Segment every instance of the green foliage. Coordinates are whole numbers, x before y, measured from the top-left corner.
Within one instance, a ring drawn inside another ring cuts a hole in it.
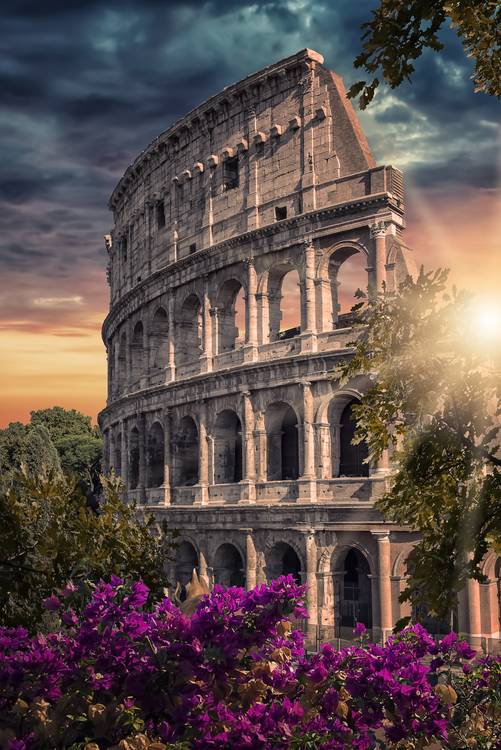
[[[80,476],[86,474],[96,475],[100,470],[102,451],[102,439],[98,427],[92,427],[90,418],[75,410],[66,410],[61,407],[56,406],[49,409],[40,410],[31,412],[31,425],[41,425],[45,426],[60,456],[62,468],[65,472],[71,472]]]
[[[438,32],[447,20],[460,38],[466,54],[475,60],[475,70],[474,74],[475,90],[499,97],[501,92],[501,58],[499,46],[500,35],[501,6],[494,0],[451,0],[444,2],[437,0],[380,0],[378,7],[372,13],[372,20],[361,25],[364,30],[362,51],[354,61],[355,67],[362,68],[373,77],[370,82],[363,80],[354,84],[347,93],[350,98],[359,97],[359,107],[364,110],[372,100],[380,81],[374,74],[381,70],[383,80],[392,88],[399,86],[404,80],[409,80],[414,70],[413,62],[428,48],[438,51],[444,47],[438,38]]]
[[[37,474],[44,470],[62,471],[84,478],[93,485],[97,485],[100,471],[103,445],[99,429],[91,425],[91,419],[75,410],[67,410],[57,406],[47,409],[31,412],[30,424],[12,423],[6,428],[0,431],[0,485],[4,490],[11,486],[22,464],[26,465],[32,474]]]
[[[139,517],[136,506],[126,506],[120,499],[120,480],[113,476],[103,479],[105,497],[97,513],[89,507],[83,494],[73,480],[53,471],[32,475],[23,470],[16,479],[15,489],[0,493],[0,623],[4,625],[24,625],[33,628],[40,623],[42,616],[42,600],[71,580],[75,584],[107,578],[113,574],[132,580],[143,579],[155,596],[161,595],[167,583],[165,576],[165,563],[168,551],[166,529],[155,526],[153,518],[149,516]]]
[[[390,449],[394,469],[389,489],[378,504],[386,518],[420,531],[422,539],[415,547],[408,562],[409,583],[402,597],[416,605],[424,604],[439,617],[446,618],[457,602],[457,594],[469,576],[482,581],[480,562],[490,546],[501,548],[501,461],[499,450],[501,399],[499,376],[489,359],[491,353],[476,343],[474,328],[468,328],[471,317],[471,301],[466,293],[446,292],[448,272],[443,270],[427,273],[422,269],[416,281],[408,278],[395,295],[381,294],[369,304],[359,304],[357,317],[360,330],[353,357],[342,365],[338,374],[342,381],[362,373],[370,375],[371,384],[367,393],[354,411],[357,422],[355,440],[367,440],[370,460],[378,460],[386,449]]]

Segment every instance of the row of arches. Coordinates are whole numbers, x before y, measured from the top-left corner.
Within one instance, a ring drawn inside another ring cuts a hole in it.
[[[164,484],[166,464],[170,470],[170,481],[173,486],[193,486],[199,482],[200,443],[200,429],[193,415],[183,415],[172,427],[169,446],[165,444],[164,428],[159,421],[154,421],[146,433],[144,446],[145,466],[145,487],[158,487]],[[257,435],[265,441],[265,465],[259,473],[266,481],[296,480],[301,474],[301,451],[300,432],[302,428],[298,415],[291,404],[278,400],[267,407],[262,424],[263,431]],[[341,410],[335,399],[326,411],[328,422],[326,426],[330,436],[330,454],[325,456],[325,443],[327,439],[321,431],[318,435],[319,460],[326,463],[320,467],[323,478],[328,472],[331,477],[367,477],[370,471],[367,462],[368,451],[365,442],[353,446],[352,441],[356,425],[353,416],[354,399],[349,400]],[[244,477],[245,432],[239,415],[233,409],[224,409],[215,416],[209,437],[210,442],[212,471],[209,480],[211,484],[228,484],[240,482]],[[129,489],[135,489],[139,486],[141,466],[141,438],[138,426],[133,426],[128,435],[128,457],[127,476]],[[116,472],[123,475],[122,450],[122,433],[112,435],[111,460]],[[263,456],[257,456],[256,461],[263,460]]]
[[[183,297],[177,296],[172,310],[168,311],[165,306],[159,305],[148,320],[137,320],[128,334],[124,330],[119,334],[112,348],[110,364],[113,385],[120,390],[129,382],[135,383],[144,375],[169,366],[178,368],[197,361],[202,354],[215,356],[237,350],[246,343],[263,344],[293,337],[312,327],[312,321],[308,320],[307,309],[306,270],[299,263],[289,260],[275,265],[250,284],[256,288],[249,290],[249,278],[243,280],[237,272],[224,280],[215,294],[206,301],[203,294],[196,286]],[[351,317],[350,310],[354,303],[357,289],[367,289],[367,255],[361,250],[349,245],[332,253],[320,268],[320,278],[316,280],[315,316],[318,330],[327,331],[350,324]],[[250,295],[256,308],[255,316],[250,309]]]
[[[367,558],[355,547],[346,550],[333,572],[336,577],[339,610],[338,615],[340,626],[350,628],[360,621],[369,628],[373,625],[372,606],[372,580]],[[226,542],[219,546],[215,552],[208,575],[211,584],[217,584],[227,587],[235,586],[246,587],[246,570],[243,553],[233,544]],[[279,541],[271,548],[266,557],[266,580],[271,581],[283,575],[292,575],[298,584],[304,582],[306,572],[297,551],[288,543]],[[190,581],[194,569],[201,573],[200,557],[193,544],[185,540],[179,546],[176,553],[175,572],[176,582],[180,584],[183,598],[186,584]]]

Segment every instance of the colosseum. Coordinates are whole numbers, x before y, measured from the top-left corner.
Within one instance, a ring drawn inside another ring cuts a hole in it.
[[[353,446],[351,410],[368,384],[360,377],[341,389],[331,375],[352,341],[353,283],[361,272],[369,293],[385,284],[390,290],[413,269],[412,252],[404,243],[405,211],[402,174],[395,166],[377,166],[338,75],[325,68],[321,54],[305,49],[230,86],[203,103],[156,138],[127,169],[109,199],[115,225],[106,242],[109,258],[110,309],[102,330],[108,354],[108,402],[99,419],[105,440],[105,468],[113,467],[124,480],[127,498],[145,506],[181,533],[169,579],[186,585],[194,567],[213,584],[254,586],[288,572],[307,584],[308,633],[311,638],[348,637],[356,620],[366,623],[375,638],[386,638],[396,620],[410,612],[398,599],[405,582],[405,559],[417,535],[383,520],[373,502],[385,488],[388,460],[368,466],[364,445]],[[475,638],[499,636],[496,578],[500,577],[491,560],[490,585],[469,584],[458,612],[460,630]]]

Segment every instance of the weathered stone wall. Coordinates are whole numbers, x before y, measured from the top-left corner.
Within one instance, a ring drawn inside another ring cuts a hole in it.
[[[416,536],[385,522],[374,508],[374,499],[384,490],[388,456],[376,466],[364,463],[364,448],[350,446],[350,410],[368,385],[361,377],[341,389],[331,376],[354,336],[349,316],[339,314],[340,268],[354,255],[364,258],[369,294],[385,283],[391,290],[413,269],[412,254],[403,242],[404,202],[402,173],[390,166],[376,166],[339,77],[327,70],[317,52],[305,50],[222,90],[158,137],[127,170],[109,200],[115,223],[108,246],[111,307],[103,327],[109,367],[108,405],[100,415],[107,464],[124,477],[128,498],[143,503],[181,532],[182,543],[170,577],[185,583],[195,565],[214,582],[251,585],[287,572],[308,583],[309,631],[335,637],[349,635],[354,618],[364,618],[377,635],[385,636],[397,619],[408,612],[397,600],[404,583],[406,558]],[[299,274],[299,329],[283,331],[283,278],[293,269]],[[476,637],[500,631],[498,619],[489,613],[480,623],[470,622],[467,605],[461,609],[462,626]],[[496,599],[492,588],[469,593],[492,608]],[[245,324],[239,334],[236,324],[236,303],[243,294]],[[492,580],[500,573],[493,563]]]

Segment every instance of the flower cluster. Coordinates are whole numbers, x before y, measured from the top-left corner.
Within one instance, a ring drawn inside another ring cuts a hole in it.
[[[127,586],[118,578],[96,585],[88,602],[76,607],[80,595],[71,585],[46,601],[46,607],[60,618],[60,627],[45,635],[29,636],[25,630],[0,628],[0,748],[7,750],[36,750],[50,748],[140,750],[196,750],[232,748],[236,750],[295,750],[301,748],[332,750],[422,746],[436,741],[446,748],[465,732],[483,747],[494,747],[501,738],[499,728],[501,661],[485,657],[476,660],[475,653],[452,633],[438,644],[417,624],[392,637],[385,646],[367,644],[359,627],[360,642],[339,651],[326,643],[316,655],[306,655],[302,634],[293,628],[292,619],[306,616],[303,606],[304,589],[289,575],[248,592],[238,588],[217,587],[202,600],[193,616],[187,618],[167,598],[147,609],[148,589],[141,581]]]

